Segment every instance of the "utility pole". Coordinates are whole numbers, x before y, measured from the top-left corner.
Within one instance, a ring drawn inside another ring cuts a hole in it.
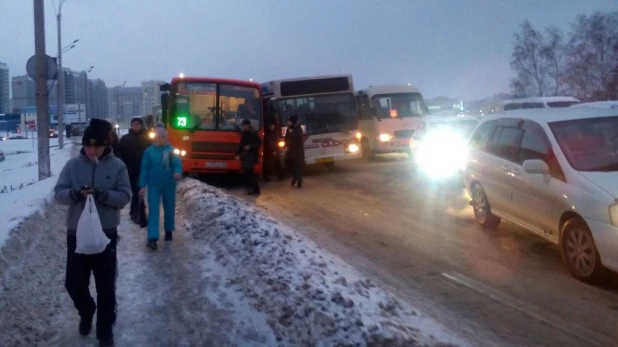
[[[64,0],[60,0],[58,9],[57,18],[57,23],[58,65],[58,72],[57,95],[57,110],[58,132],[58,145],[59,149],[63,149],[64,135],[64,122],[63,118],[64,112],[64,74],[62,66],[62,55],[61,32],[61,10]]]
[[[39,181],[51,177],[50,163],[49,142],[49,126],[47,86],[47,67],[45,39],[44,4],[44,0],[33,0],[34,10],[35,54],[36,63],[35,65],[36,77],[36,98],[37,120],[38,154]]]

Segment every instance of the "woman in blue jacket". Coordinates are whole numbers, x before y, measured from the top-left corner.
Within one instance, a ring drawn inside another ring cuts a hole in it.
[[[181,162],[178,156],[174,154],[173,149],[169,144],[166,131],[160,123],[156,125],[154,142],[144,153],[141,165],[139,184],[140,189],[139,193],[142,198],[145,194],[146,186],[148,190],[148,205],[149,212],[148,227],[148,239],[147,246],[153,250],[157,250],[157,242],[159,238],[159,221],[160,201],[163,200],[164,218],[165,241],[172,241],[172,233],[175,228],[175,215],[176,181],[182,178],[182,167]]]

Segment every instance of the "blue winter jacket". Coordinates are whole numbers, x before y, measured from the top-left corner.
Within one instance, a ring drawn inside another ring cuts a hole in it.
[[[174,173],[182,174],[182,165],[179,157],[173,153],[173,147],[167,145],[160,147],[152,145],[145,150],[142,160],[139,181],[139,187],[142,188],[146,186],[156,186],[160,187],[172,185],[175,185]]]

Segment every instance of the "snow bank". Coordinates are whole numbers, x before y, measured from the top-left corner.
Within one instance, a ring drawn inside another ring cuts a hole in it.
[[[11,230],[33,213],[40,210],[47,199],[51,198],[50,194],[57,180],[57,176],[72,154],[73,143],[68,141],[62,151],[55,147],[50,148],[50,157],[52,177],[42,181],[38,181],[38,158],[36,141],[28,140],[9,140],[0,142],[0,150],[4,151],[7,160],[0,162],[0,221],[0,249],[6,241]],[[57,145],[57,139],[50,139],[50,145]]]
[[[196,239],[206,242],[216,258],[230,273],[229,286],[239,286],[254,307],[269,317],[268,323],[275,333],[280,345],[343,346],[394,346],[465,345],[437,323],[426,317],[364,277],[350,266],[289,228],[271,219],[262,212],[239,201],[220,190],[191,179],[187,179],[179,184],[180,201],[184,201],[187,218],[186,230]]]

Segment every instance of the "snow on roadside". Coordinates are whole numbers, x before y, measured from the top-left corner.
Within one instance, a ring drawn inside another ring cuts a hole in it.
[[[73,145],[69,140],[61,151],[56,147],[50,148],[50,160],[52,177],[41,181],[38,180],[38,157],[36,143],[31,140],[10,140],[0,142],[0,149],[5,152],[6,159],[0,163],[0,210],[0,218],[3,222],[0,226],[0,249],[7,240],[10,232],[26,218],[41,209],[44,203],[51,197],[51,193],[62,168],[71,156]],[[50,139],[50,145],[58,144],[56,139]]]
[[[466,345],[446,329],[378,286],[341,260],[323,250],[309,240],[285,226],[271,219],[262,212],[239,201],[220,190],[195,180],[187,179],[179,184],[179,200],[186,207],[187,223],[185,227],[194,237],[196,243],[205,242],[214,253],[215,258],[228,271],[230,286],[239,286],[255,308],[269,316],[268,323],[276,335],[280,346],[299,345],[326,346],[393,346]]]

